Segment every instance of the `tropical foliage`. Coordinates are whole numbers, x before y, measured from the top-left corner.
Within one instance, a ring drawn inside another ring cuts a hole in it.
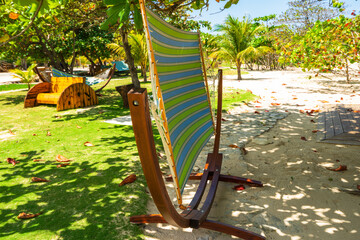
[[[27,70],[28,71],[23,71],[19,69],[15,69],[9,70],[13,73],[14,73],[13,77],[16,78],[21,79],[19,80],[23,83],[25,83],[28,85],[28,89],[29,91],[31,86],[30,84],[35,80],[36,76],[35,72],[33,70],[36,66],[36,64],[32,64]]]
[[[320,73],[325,72],[341,72],[345,75],[348,82],[350,81],[351,73],[349,70],[349,65],[360,61],[360,16],[353,18],[348,18],[341,16],[337,18],[321,22],[319,21],[303,36],[295,36],[292,42],[286,45],[283,49],[283,56],[281,60],[290,62],[294,66],[300,67],[305,70],[319,69]]]
[[[68,72],[72,72],[75,60],[79,56],[85,56],[95,66],[97,61],[100,66],[103,62],[100,60],[109,56],[106,46],[112,39],[112,34],[99,29],[99,25],[105,18],[104,5],[101,0],[91,1],[90,0],[82,1],[68,0],[66,4],[61,4],[57,1],[45,1],[51,5],[47,8],[41,8],[39,3],[35,2],[29,6],[23,6],[13,1],[7,2],[6,6],[0,6],[0,19],[5,20],[0,23],[0,30],[3,34],[2,38],[9,40],[10,36],[15,36],[23,31],[24,26],[28,26],[26,31],[14,40],[10,40],[7,44],[0,47],[3,53],[3,57],[7,59],[27,58],[51,64],[55,68]],[[37,13],[40,8],[42,10]],[[33,17],[37,14],[36,18]]]
[[[263,26],[259,26],[252,24],[248,18],[244,18],[241,22],[238,18],[236,18],[229,15],[226,19],[224,24],[215,26],[215,30],[222,33],[223,35],[220,42],[220,49],[212,53],[210,57],[222,59],[227,59],[232,61],[236,64],[238,79],[241,80],[241,67],[243,62],[256,59],[262,56],[271,51],[271,47],[260,45],[262,46],[256,46],[252,45],[252,41],[257,37],[260,32],[264,30]]]

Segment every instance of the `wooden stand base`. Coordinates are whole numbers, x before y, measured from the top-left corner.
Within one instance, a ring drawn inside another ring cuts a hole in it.
[[[247,240],[263,240],[266,238],[258,234],[248,231],[247,230],[230,225],[210,220],[206,219],[200,226],[200,228],[203,228],[228,234]],[[152,214],[150,215],[142,215],[134,216],[130,217],[130,222],[134,223],[135,224],[158,223],[167,223],[165,219],[159,214]]]
[[[255,180],[252,179],[239,177],[230,175],[226,175],[220,174],[219,182],[220,181],[225,182],[229,182],[239,184],[246,184],[255,187],[263,187],[263,186],[262,182]],[[189,178],[189,180],[201,180],[201,178],[203,175],[203,173],[192,173]],[[170,175],[165,178],[167,182],[168,181],[173,181],[171,175]],[[212,176],[210,176],[209,179],[210,181],[212,178]]]

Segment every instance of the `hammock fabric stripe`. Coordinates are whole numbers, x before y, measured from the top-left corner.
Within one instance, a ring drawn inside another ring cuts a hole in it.
[[[196,55],[180,56],[164,56],[161,54],[155,54],[155,58],[157,62],[157,64],[168,63],[187,63],[196,61],[200,61],[200,56]]]
[[[54,68],[52,68],[52,75],[55,77],[80,77],[78,76],[74,75],[58,70]],[[93,85],[97,84],[105,80],[103,79],[102,79],[94,77],[86,77],[86,79],[85,83],[90,86]]]
[[[147,18],[149,27],[150,37],[154,53],[157,71],[164,104],[167,123],[177,175],[181,192],[182,192],[188,179],[198,155],[209,139],[214,133],[212,118],[204,82],[201,62],[200,60],[199,33],[187,32],[178,29],[170,25],[161,19],[156,15],[147,9]]]

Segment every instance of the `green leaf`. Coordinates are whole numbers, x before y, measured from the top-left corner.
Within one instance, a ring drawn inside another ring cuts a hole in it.
[[[134,6],[134,21],[136,29],[141,30],[143,27],[142,17],[140,11],[137,6]]]
[[[196,0],[196,7],[199,8],[200,6],[200,0]]]
[[[14,32],[18,29],[18,26],[15,24],[10,24],[8,25],[7,25],[5,29],[8,33],[12,34]]]
[[[107,5],[118,5],[120,1],[118,0],[104,0],[104,3]]]
[[[122,23],[123,23],[129,19],[130,11],[130,5],[128,2],[125,4],[125,8],[121,11],[119,13],[119,22]]]
[[[32,36],[31,39],[32,42],[38,42],[39,40],[40,39],[36,36]]]
[[[126,6],[123,4],[118,4],[120,5],[115,5],[107,9],[107,11],[106,11],[108,16],[111,17],[113,15],[118,15],[121,10],[124,10],[122,9]]]
[[[232,0],[230,0],[225,4],[224,9],[225,9],[229,8],[232,4]]]
[[[14,2],[22,6],[31,6],[35,4],[38,6],[39,2],[38,0],[14,0]],[[44,0],[42,5],[40,9],[40,13],[43,14],[45,11],[50,9],[49,4],[49,2],[53,3],[57,1],[55,0]]]
[[[117,22],[120,12],[124,10],[124,5],[120,4],[122,5],[116,5],[111,7],[107,10],[108,18],[101,24],[100,28],[103,30],[108,30],[109,26],[115,24]]]

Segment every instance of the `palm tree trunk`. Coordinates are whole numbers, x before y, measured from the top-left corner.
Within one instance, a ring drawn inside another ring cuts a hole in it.
[[[147,74],[146,70],[146,66],[141,65],[142,76],[143,76],[145,84],[147,81],[147,77],[146,72]]]
[[[238,77],[237,78],[238,80],[242,80],[241,73],[241,60],[236,60],[237,74]]]
[[[126,56],[126,62],[128,65],[130,73],[132,79],[132,83],[133,83],[135,88],[140,88],[140,83],[138,77],[136,68],[134,63],[134,59],[131,54],[131,47],[128,41],[128,33],[125,24],[119,29],[123,44],[123,46]]]

